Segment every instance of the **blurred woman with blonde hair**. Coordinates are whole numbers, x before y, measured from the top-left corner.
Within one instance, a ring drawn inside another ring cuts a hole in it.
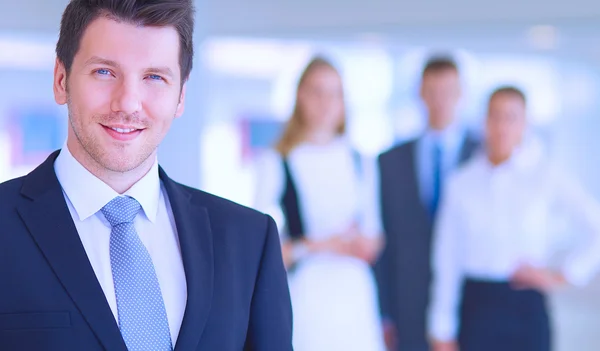
[[[367,351],[385,351],[379,313],[376,288],[370,265],[377,257],[382,246],[376,190],[376,164],[355,152],[345,135],[345,102],[341,76],[334,66],[324,58],[316,57],[309,63],[299,80],[294,111],[276,147],[261,157],[258,164],[258,184],[255,207],[276,217],[280,212],[284,220],[279,221],[284,259],[288,272],[294,315],[294,350],[299,351]]]

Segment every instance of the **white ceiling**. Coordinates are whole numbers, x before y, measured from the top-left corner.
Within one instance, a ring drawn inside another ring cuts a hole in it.
[[[304,0],[300,1],[280,0],[215,0],[203,4],[210,15],[208,18],[210,31],[217,33],[242,33],[247,31],[278,32],[300,31],[305,29],[340,27],[350,29],[365,29],[382,26],[409,26],[482,25],[517,22],[534,24],[558,21],[587,20],[600,19],[600,2],[596,0],[438,0],[325,0]]]
[[[204,22],[203,27],[211,33],[220,34],[241,34],[255,32],[268,32],[273,33],[299,31],[310,29],[339,27],[349,29],[356,28],[361,29],[382,26],[419,26],[470,25],[515,22],[534,24],[559,21],[587,20],[600,20],[600,2],[596,0],[423,0],[412,0],[304,0],[300,1],[284,0],[217,0],[207,1],[197,0],[198,20]],[[0,14],[0,30],[57,31],[61,13],[69,0],[0,0],[2,10]]]
[[[49,32],[54,33],[58,31],[62,12],[70,0],[0,0],[1,7],[0,16],[0,31],[7,32]]]
[[[452,0],[330,0],[217,0],[207,1],[197,0],[197,34],[206,35],[288,37],[318,39],[340,39],[388,41],[400,45],[455,46],[468,46],[484,50],[529,50],[532,46],[526,34],[532,25],[551,24],[558,28],[558,49],[564,52],[600,59],[600,0]],[[61,13],[69,0],[1,0],[0,33],[40,33],[55,35],[58,29]]]

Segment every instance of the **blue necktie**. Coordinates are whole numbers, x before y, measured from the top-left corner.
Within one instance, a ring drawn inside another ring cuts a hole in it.
[[[430,213],[433,219],[436,216],[439,205],[442,189],[442,164],[443,160],[442,155],[442,149],[439,141],[435,143],[433,149],[433,190],[432,199],[430,209]]]
[[[130,197],[116,197],[102,208],[102,212],[112,227],[110,238],[110,259],[117,303],[119,326],[121,333],[129,351],[172,351],[172,345],[166,312],[159,284],[150,255],[141,241],[135,229],[133,222],[141,207],[137,201]]]

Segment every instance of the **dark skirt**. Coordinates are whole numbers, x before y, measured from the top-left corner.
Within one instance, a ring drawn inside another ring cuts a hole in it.
[[[460,316],[461,324],[459,334],[460,351],[549,351],[551,347],[551,334],[545,295],[535,290],[514,290],[508,283],[498,282],[488,282],[473,280],[467,280],[464,285]]]

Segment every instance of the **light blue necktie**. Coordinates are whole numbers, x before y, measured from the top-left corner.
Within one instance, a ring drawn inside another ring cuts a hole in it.
[[[102,208],[102,212],[112,227],[110,238],[110,259],[117,303],[119,326],[121,333],[129,351],[172,351],[172,345],[166,312],[159,284],[150,255],[141,241],[135,229],[133,222],[141,207],[136,199],[129,197],[116,197]]]

